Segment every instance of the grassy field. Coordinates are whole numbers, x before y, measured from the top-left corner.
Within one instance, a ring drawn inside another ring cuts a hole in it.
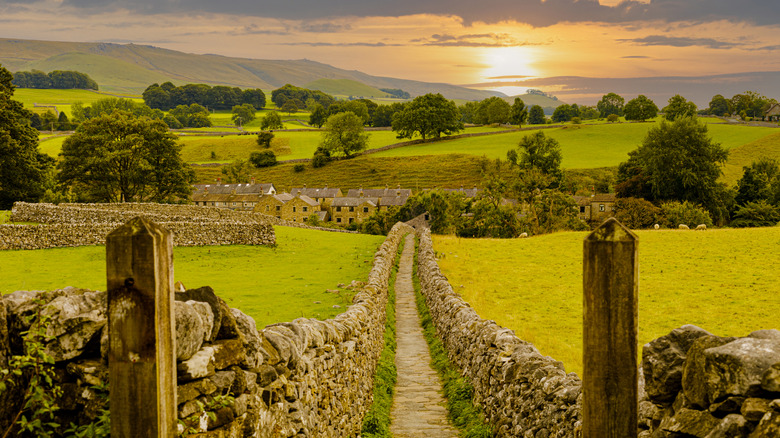
[[[17,88],[14,92],[14,99],[22,103],[25,108],[39,112],[45,112],[45,109],[35,109],[34,104],[43,105],[56,106],[59,111],[63,111],[70,117],[72,116],[71,105],[77,102],[81,102],[87,105],[101,99],[117,96],[101,92],[86,90],[68,90],[46,89],[35,89]],[[136,101],[142,102],[139,96],[128,96]]]
[[[335,290],[338,283],[348,283],[353,280],[366,280],[374,254],[385,237],[327,232],[275,226],[278,247],[242,246],[179,247],[174,249],[175,265],[175,281],[182,281],[189,289],[208,285],[232,307],[238,308],[255,319],[259,327],[276,322],[288,321],[300,317],[330,318],[344,311],[351,302],[351,291],[344,290],[339,294],[326,292],[327,289]],[[105,290],[105,247],[62,248],[30,251],[0,251],[0,271],[4,275],[0,292],[4,294],[17,290],[48,290],[70,286],[101,290]]]
[[[321,168],[316,169],[307,163],[303,172],[294,172],[294,164],[284,164],[256,170],[251,175],[259,182],[272,182],[279,191],[306,184],[311,187],[322,186],[345,188],[396,186],[400,184],[405,188],[418,189],[435,187],[456,188],[463,186],[469,188],[482,183],[481,171],[483,159],[471,155],[453,154],[445,156],[438,155],[403,157],[376,159],[370,155],[348,160],[332,162]],[[197,183],[213,183],[217,177],[223,177],[220,167],[195,167]]]
[[[749,166],[752,162],[757,161],[762,158],[772,158],[780,161],[780,131],[754,141],[731,149],[728,160],[723,168],[724,174],[722,180],[730,186],[734,186],[743,174],[743,166]]]
[[[667,230],[657,231],[639,231],[639,346],[685,324],[694,324],[720,336],[744,336],[757,329],[779,328],[780,301],[776,296],[780,282],[780,270],[771,267],[780,265],[780,227],[774,228],[708,230],[704,232]],[[444,256],[438,262],[453,288],[467,300],[481,316],[513,329],[520,338],[534,343],[541,352],[564,362],[568,371],[582,372],[582,246],[586,233],[569,232],[512,240],[478,239],[459,239],[454,237],[434,236],[434,249]]]
[[[560,143],[563,157],[562,168],[587,168],[615,166],[627,159],[627,153],[640,145],[647,132],[655,123],[622,123],[618,124],[572,125],[544,130],[546,135],[556,139]],[[489,136],[473,137],[429,144],[423,144],[394,149],[377,153],[375,157],[393,157],[419,155],[433,155],[459,153],[505,159],[508,150],[516,148],[521,139],[535,130]],[[728,149],[746,144],[778,132],[777,128],[753,127],[740,125],[710,124],[709,131],[714,140]]]

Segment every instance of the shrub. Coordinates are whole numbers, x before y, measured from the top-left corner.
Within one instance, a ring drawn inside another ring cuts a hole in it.
[[[271,144],[271,142],[275,136],[274,135],[273,133],[265,131],[261,131],[263,132],[258,133],[257,144],[262,147],[266,148],[270,148]]]
[[[712,219],[708,211],[701,206],[687,201],[682,202],[676,201],[670,201],[662,204],[660,208],[665,225],[671,228],[676,228],[680,224],[685,224],[691,226],[695,226],[699,224],[704,224],[708,226],[712,226]]]
[[[572,123],[573,124],[581,124],[581,118],[579,117],[574,117],[571,119]]]
[[[277,164],[277,160],[275,155],[273,151],[268,150],[264,151],[258,152],[253,152],[250,156],[249,160],[254,166],[258,168],[269,167]]]
[[[775,207],[763,200],[750,202],[738,208],[734,215],[735,219],[731,222],[731,226],[736,227],[767,227],[777,225],[780,220],[780,208]]]
[[[619,118],[620,117],[616,114],[611,114],[607,117],[607,121],[611,123],[618,122]]]
[[[321,146],[316,149],[312,161],[312,166],[315,168],[320,168],[325,166],[330,160],[330,152]]]
[[[294,172],[299,173],[304,171],[305,169],[305,165],[303,164],[295,164],[293,168]]]
[[[650,202],[642,198],[618,198],[615,203],[615,218],[627,227],[634,229],[650,227],[658,221],[660,210]]]

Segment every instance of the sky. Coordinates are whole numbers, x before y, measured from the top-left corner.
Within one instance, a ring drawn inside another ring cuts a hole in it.
[[[598,100],[571,78],[650,78],[671,76],[692,77],[750,72],[780,71],[780,9],[776,0],[293,0],[0,0],[0,37],[60,41],[136,43],[193,53],[264,59],[308,59],[370,74],[499,90],[513,96],[533,87],[584,102]]]

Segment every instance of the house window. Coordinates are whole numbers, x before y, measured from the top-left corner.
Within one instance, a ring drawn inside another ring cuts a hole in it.
[[[336,211],[339,212],[343,211],[342,210],[340,206],[338,206],[337,208],[336,206]]]
[[[580,213],[585,213],[586,209],[584,206],[580,206]]]
[[[349,218],[349,222],[350,224],[353,223],[354,219],[355,218]]]
[[[605,205],[603,204],[599,204],[599,210],[600,212],[604,212],[605,210]]]
[[[233,202],[233,206],[236,206],[236,202]]]
[[[279,205],[276,206],[276,211],[280,211],[281,210],[281,206]]]
[[[368,213],[369,209],[368,207],[364,207],[363,210],[364,213]]]
[[[303,208],[303,212],[308,212],[308,207],[304,206]]]
[[[354,207],[349,207],[349,211],[352,212],[354,212]]]
[[[336,222],[339,223],[343,222],[342,221],[342,219],[343,218],[340,217],[336,218]]]
[[[296,212],[296,208],[294,205],[292,209],[293,213]]]

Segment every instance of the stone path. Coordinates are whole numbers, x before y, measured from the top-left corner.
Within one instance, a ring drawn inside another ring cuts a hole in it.
[[[414,251],[414,237],[410,235],[406,239],[395,284],[396,300],[396,325],[397,345],[395,362],[398,376],[391,414],[391,431],[395,438],[458,438],[458,432],[448,423],[444,399],[441,393],[441,385],[437,374],[430,366],[431,359],[426,341],[423,336],[421,325],[415,302],[412,280],[412,270]]]

